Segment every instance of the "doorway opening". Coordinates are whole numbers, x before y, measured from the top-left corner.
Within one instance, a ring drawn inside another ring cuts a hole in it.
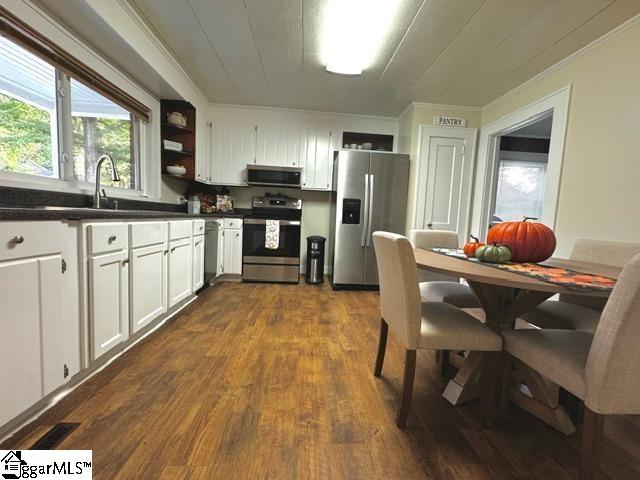
[[[555,225],[562,167],[571,87],[566,87],[482,127],[480,135],[471,227],[471,232],[483,239],[492,225],[502,221],[521,220],[525,217],[533,217],[553,229]]]
[[[510,133],[499,136],[497,140],[497,159],[494,174],[494,186],[491,199],[491,221],[490,226],[499,222],[521,220],[526,217],[538,219],[543,217],[544,201],[551,133],[553,121],[553,111],[545,112],[543,117],[517,129]]]

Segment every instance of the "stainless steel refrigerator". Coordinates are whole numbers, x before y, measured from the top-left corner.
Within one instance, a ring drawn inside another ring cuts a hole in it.
[[[333,185],[331,196],[331,237],[330,264],[332,265],[331,282],[334,289],[351,288],[364,288],[375,289],[379,285],[375,253],[372,240],[372,233],[380,230],[404,234],[406,213],[409,172],[409,156],[403,154],[351,151],[338,151],[334,152]]]

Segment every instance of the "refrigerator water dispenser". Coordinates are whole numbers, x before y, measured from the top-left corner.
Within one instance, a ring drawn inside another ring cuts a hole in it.
[[[342,219],[342,224],[360,224],[360,216],[361,200],[352,198],[343,198]]]

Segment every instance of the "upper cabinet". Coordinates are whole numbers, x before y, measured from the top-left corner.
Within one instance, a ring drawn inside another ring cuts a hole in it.
[[[303,169],[303,189],[312,190],[330,190],[332,171],[332,133],[330,130],[316,129],[307,129],[302,129],[300,137],[301,162],[300,165]]]
[[[301,143],[300,128],[295,126],[285,126],[273,125],[265,126],[259,125],[257,133],[257,142],[256,161],[257,165],[277,166],[298,167],[300,163],[301,154],[300,141]]]
[[[211,168],[212,164],[211,159],[212,131],[212,123],[203,116],[199,116],[196,121],[196,141],[197,145],[196,152],[196,164],[195,168],[196,176],[196,180],[203,183],[209,183],[211,180]]]
[[[331,189],[332,181],[333,151],[343,147],[343,142],[349,145],[392,151],[394,135],[390,126],[375,125],[376,121],[369,119],[354,119],[309,112],[285,111],[274,111],[261,109],[213,107],[197,118],[198,155],[197,159],[196,180],[207,184],[231,186],[247,186],[246,166],[250,164],[275,167],[302,167],[302,190],[327,191]],[[388,130],[390,134],[374,134],[356,133],[370,129],[383,132]]]
[[[211,134],[210,179],[205,183],[210,183],[230,186],[235,185],[246,185],[246,165],[256,163],[256,127],[252,125],[232,124],[224,124],[212,122],[210,129]]]

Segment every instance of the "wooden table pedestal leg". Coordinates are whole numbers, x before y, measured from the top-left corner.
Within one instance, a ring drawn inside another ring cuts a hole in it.
[[[504,329],[514,329],[516,319],[521,315],[551,297],[552,293],[524,290],[469,281],[470,286],[481,304],[486,315],[486,325],[499,333]],[[484,352],[480,377],[480,391],[482,415],[485,426],[490,427],[503,420],[507,410],[509,395],[509,387],[511,375],[511,357],[503,350],[502,352]]]

